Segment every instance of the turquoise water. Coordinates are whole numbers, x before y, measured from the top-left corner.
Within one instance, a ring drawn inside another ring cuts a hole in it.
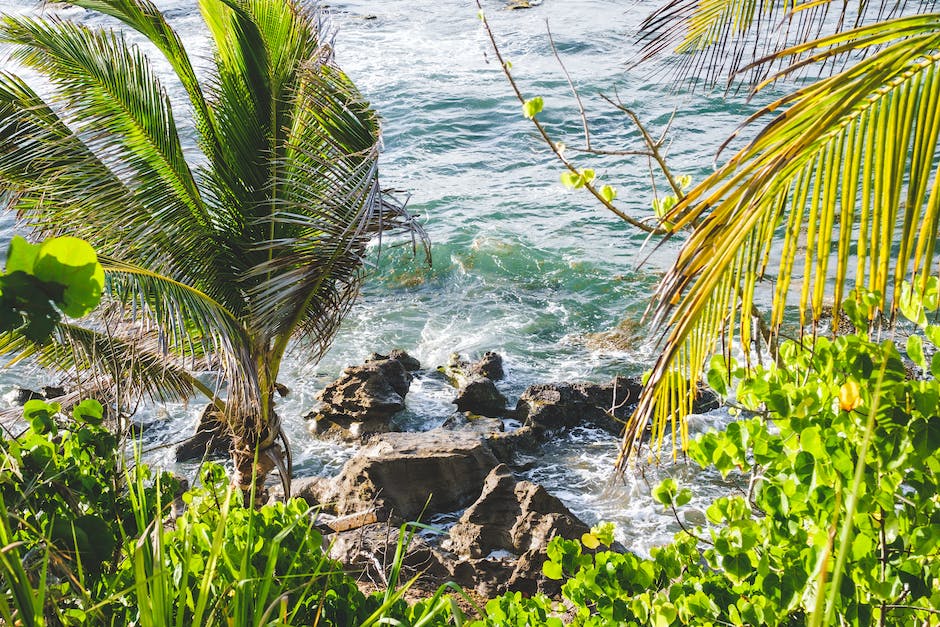
[[[561,169],[535,135],[494,61],[472,1],[408,0],[332,2],[327,13],[336,29],[336,59],[382,115],[385,147],[381,168],[384,186],[403,190],[412,212],[419,215],[432,241],[433,267],[412,256],[408,242],[384,241],[361,297],[342,328],[331,351],[318,364],[311,364],[297,345],[281,379],[293,391],[280,408],[292,434],[299,474],[333,474],[349,453],[348,448],[317,442],[306,434],[301,416],[314,404],[314,395],[347,365],[361,362],[370,352],[402,347],[431,367],[442,364],[453,351],[473,356],[490,349],[504,355],[509,379],[501,384],[512,402],[528,384],[561,380],[608,380],[614,373],[637,374],[649,365],[654,349],[649,331],[639,322],[650,294],[677,244],[671,241],[658,249],[583,193],[566,191],[558,181]],[[486,12],[524,93],[546,100],[542,115],[554,137],[572,147],[581,144],[581,123],[570,91],[548,44],[546,20],[588,110],[594,147],[621,150],[643,147],[630,122],[598,97],[615,93],[657,133],[672,119],[666,156],[674,172],[700,179],[711,169],[717,147],[754,106],[713,95],[676,93],[657,64],[628,71],[633,29],[654,4],[603,0],[547,0],[531,10],[507,11],[502,1],[486,1]],[[532,473],[588,520],[617,520],[626,544],[642,549],[670,537],[672,521],[650,503],[645,479],[638,474],[610,486],[608,479],[617,444],[607,436],[581,430],[547,447]],[[594,167],[599,179],[616,187],[622,209],[637,216],[649,216],[653,190],[645,157],[577,159],[580,167]],[[413,428],[435,427],[452,411],[452,392],[427,379],[414,383],[404,421]],[[150,444],[157,447],[190,432],[201,406],[196,403],[143,407],[143,419],[163,418]],[[209,49],[191,0],[158,1],[190,47],[205,59]],[[631,334],[618,347],[600,346],[589,336],[614,329],[625,319]],[[4,0],[3,7],[16,12],[33,11],[33,0]],[[657,468],[646,471],[650,483],[667,473],[691,474],[686,468]],[[168,448],[151,452],[157,462],[168,462]],[[711,492],[727,489],[706,476]],[[180,98],[180,88],[170,84],[171,96]]]

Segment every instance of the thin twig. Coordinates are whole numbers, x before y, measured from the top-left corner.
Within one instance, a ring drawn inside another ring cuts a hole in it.
[[[656,161],[676,196],[679,201],[683,200],[685,196],[680,185],[674,177],[665,160],[660,150],[662,138],[658,141],[654,140],[644,126],[635,112],[623,104],[618,97],[616,101],[608,96],[602,94],[601,97],[613,106],[627,115],[638,129],[652,156]]]
[[[494,34],[487,20],[480,0],[476,0],[481,21],[500,66],[519,102],[524,105],[526,100],[512,75],[509,65],[504,58],[499,48]],[[601,204],[624,221],[633,226],[647,233],[661,235],[668,235],[671,231],[664,229],[652,227],[622,211],[605,198],[591,182],[585,181],[584,186]],[[544,141],[559,161],[572,173],[580,175],[581,173],[564,155],[558,144],[552,140],[545,128],[536,117],[532,117],[531,121]]]
[[[576,100],[583,126],[585,141],[585,147],[587,151],[592,151],[591,146],[589,128],[584,107],[578,91],[575,87],[569,73],[566,68],[561,57],[558,52],[553,36],[551,32],[548,20],[546,18],[546,29],[551,47],[553,53],[567,81]]]

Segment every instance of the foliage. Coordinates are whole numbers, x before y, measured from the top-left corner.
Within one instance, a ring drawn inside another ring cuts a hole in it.
[[[99,403],[86,401],[76,407],[71,417],[62,416],[56,404],[31,401],[23,412],[31,428],[19,437],[1,441],[4,458],[0,488],[0,540],[5,548],[0,553],[0,617],[8,624],[39,625],[140,625],[144,627],[253,625],[275,627],[294,625],[370,625],[395,621],[408,625],[442,625],[451,623],[452,605],[442,592],[413,606],[401,600],[411,581],[400,587],[394,576],[388,589],[366,597],[338,563],[324,554],[323,537],[314,525],[315,512],[299,499],[252,508],[245,507],[220,466],[208,464],[201,471],[201,486],[182,493],[179,482],[166,472],[154,477],[148,468],[138,463],[122,475],[115,437],[99,425],[103,412]],[[175,518],[166,518],[174,501],[186,509]],[[393,567],[398,569],[408,545],[403,541]]]
[[[80,624],[94,599],[110,590],[109,579],[118,567],[121,548],[129,538],[136,537],[139,529],[161,518],[159,502],[171,499],[180,484],[168,474],[162,475],[159,487],[144,481],[150,470],[140,465],[133,472],[142,480],[134,501],[123,487],[117,438],[102,425],[103,408],[97,401],[87,400],[76,405],[69,416],[64,415],[59,404],[32,400],[24,406],[23,417],[30,427],[19,437],[0,441],[3,456],[0,502],[4,510],[4,546],[17,548],[8,554],[0,572],[11,586],[11,581],[26,583],[36,578],[50,583],[43,588],[40,603],[32,611],[37,620],[54,615],[66,624]],[[14,562],[21,568],[21,577],[12,577]]]
[[[926,378],[911,378],[906,371],[904,357],[892,341],[877,343],[861,332],[801,345],[792,341],[780,346],[781,365],[750,370],[734,365],[734,375],[742,377],[736,397],[750,416],[693,440],[688,455],[702,466],[711,466],[745,484],[741,493],[716,499],[706,510],[708,527],[680,530],[672,544],[652,550],[651,560],[607,550],[586,551],[597,539],[553,540],[544,570],[547,576],[566,579],[562,590],[569,607],[561,613],[548,598],[524,599],[508,595],[489,603],[483,625],[537,625],[554,616],[574,625],[613,625],[730,624],[791,625],[808,623],[815,613],[827,611],[827,623],[917,625],[933,624],[940,613],[940,381],[932,371]],[[682,519],[679,510],[690,501],[691,490],[668,478],[653,491],[654,498]],[[867,312],[860,310],[857,321],[867,329]],[[837,533],[844,524],[850,532]]]
[[[128,394],[184,398],[199,390],[210,398],[233,432],[237,481],[247,495],[252,476],[260,483],[271,468],[281,463],[283,434],[275,408],[277,377],[290,338],[304,336],[312,360],[325,351],[358,291],[369,240],[390,228],[422,233],[403,209],[381,192],[377,175],[379,127],[375,114],[333,60],[331,40],[313,6],[293,0],[200,0],[199,7],[214,46],[211,67],[198,78],[181,40],[150,0],[74,0],[63,3],[115,18],[132,34],[59,16],[0,18],[0,39],[15,61],[43,79],[43,96],[10,71],[0,73],[0,202],[42,235],[71,234],[85,239],[97,250],[106,274],[111,306],[99,312],[104,321],[96,325],[58,324],[48,346],[38,347],[16,332],[0,337],[0,351],[36,356],[42,364],[93,373],[85,389],[111,385]],[[198,146],[184,140],[190,130],[178,127],[165,87],[133,37],[147,39],[165,59],[188,96]],[[194,376],[207,369],[220,374],[215,389]]]
[[[662,445],[663,425],[688,414],[697,387],[675,383],[700,378],[711,355],[723,340],[726,359],[734,346],[748,354],[758,341],[749,316],[761,294],[763,279],[772,279],[772,307],[765,335],[770,349],[776,346],[787,307],[797,305],[801,327],[818,329],[831,312],[834,321],[846,293],[863,289],[878,295],[880,307],[891,319],[900,305],[902,281],[908,279],[920,293],[933,270],[940,214],[937,165],[940,142],[940,23],[928,4],[888,10],[890,3],[861,3],[852,17],[847,5],[829,2],[759,4],[733,0],[673,1],[656,11],[644,27],[650,53],[660,53],[678,42],[683,67],[705,72],[726,67],[712,62],[726,54],[733,59],[728,80],[739,78],[732,71],[754,69],[757,90],[819,70],[813,78],[791,82],[792,92],[774,100],[751,116],[746,123],[763,122],[753,139],[695,187],[663,217],[677,228],[694,227],[656,292],[654,323],[668,326],[650,381],[625,431],[621,468],[637,448],[649,420],[656,424],[654,449]],[[751,66],[740,67],[740,60],[766,44],[766,56],[756,53]],[[765,39],[758,47],[757,32]]]
[[[0,333],[17,331],[35,342],[46,342],[63,314],[77,318],[86,315],[96,307],[100,300],[104,282],[103,270],[93,249],[84,241],[68,236],[49,238],[39,244],[32,244],[19,236],[14,236],[9,245],[4,272],[0,276]]]

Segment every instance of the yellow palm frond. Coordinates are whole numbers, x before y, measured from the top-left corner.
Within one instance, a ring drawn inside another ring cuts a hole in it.
[[[767,106],[758,115],[776,114],[752,142],[688,194],[666,219],[680,227],[700,221],[660,284],[655,307],[656,322],[669,325],[662,350],[637,409],[627,425],[619,467],[623,467],[641,439],[648,420],[653,420],[653,447],[659,452],[668,423],[684,438],[683,417],[689,413],[696,388],[687,382],[700,380],[705,363],[723,337],[737,340],[746,353],[751,344],[752,326],[739,312],[751,312],[759,282],[774,279],[770,332],[778,333],[787,306],[798,303],[801,325],[818,323],[830,298],[837,306],[850,287],[881,293],[887,309],[895,309],[902,281],[910,275],[926,278],[932,266],[940,214],[940,184],[937,177],[938,145],[940,138],[940,14],[908,17],[854,30],[780,52],[784,55],[806,52],[819,61],[854,47],[879,46],[878,50],[842,72],[801,89]]]

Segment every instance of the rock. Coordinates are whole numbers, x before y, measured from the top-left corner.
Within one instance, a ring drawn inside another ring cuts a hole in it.
[[[569,538],[577,538],[589,531],[588,527],[569,511],[561,501],[547,492],[542,486],[526,481],[516,481],[507,465],[501,464],[492,470],[486,478],[479,499],[465,511],[458,522],[450,531],[450,540],[446,547],[458,554],[478,558],[488,555],[494,551],[503,550],[519,555],[531,550],[544,550],[551,539],[557,535]]]
[[[45,386],[42,388],[43,394],[46,399],[52,399],[59,398],[65,396],[67,392],[65,388],[58,386]]]
[[[217,457],[227,455],[231,445],[231,437],[225,424],[219,418],[218,412],[214,405],[208,404],[201,414],[195,435],[179,444],[176,450],[176,462],[186,462],[200,460],[207,457]]]
[[[380,418],[387,418],[404,408],[404,398],[409,389],[412,378],[405,369],[401,362],[391,359],[381,359],[345,369],[341,377],[329,385],[317,395],[331,413],[346,415],[353,419],[362,420]]]
[[[348,440],[361,439],[373,434],[389,431],[388,422],[391,416],[405,408],[404,399],[410,387],[412,377],[401,360],[374,355],[363,365],[346,368],[338,379],[329,385],[317,395],[322,405],[304,417],[313,421],[312,431],[323,437],[330,437]],[[410,358],[401,351],[406,363]]]
[[[493,418],[469,413],[455,412],[445,420],[441,426],[442,429],[455,430],[468,430],[485,437],[504,431],[504,425],[502,420],[498,418]]]
[[[324,542],[329,542],[329,555],[372,582],[379,584],[386,582],[386,577],[395,557],[398,543],[402,530],[398,527],[382,523],[370,525],[351,531],[332,534],[324,538]],[[450,570],[446,564],[447,558],[437,551],[421,536],[413,535],[405,550],[401,565],[400,583],[409,580],[420,573],[421,577],[443,581],[449,578]]]
[[[492,380],[475,374],[458,391],[453,403],[457,405],[458,411],[491,417],[500,417],[505,413],[507,400],[505,396],[498,390]]]
[[[338,475],[318,490],[315,501],[337,515],[344,515],[375,508],[380,522],[388,519],[409,521],[429,518],[432,514],[456,511],[472,503],[479,495],[484,478],[499,462],[476,433],[435,429],[420,433],[389,433],[377,436],[348,461]]]
[[[500,462],[509,465],[514,465],[517,452],[534,453],[538,451],[546,436],[546,430],[541,426],[529,424],[513,431],[497,432],[492,432],[485,438],[488,447]]]
[[[389,358],[398,361],[402,364],[406,371],[413,372],[421,369],[421,364],[419,360],[411,356],[403,350],[399,349],[394,349],[389,353]]]
[[[399,349],[393,349],[388,355],[384,355],[374,352],[366,359],[366,363],[370,362],[379,361],[390,359],[398,361],[402,364],[406,371],[411,372],[417,371],[421,369],[420,361],[413,357],[403,350]]]
[[[484,353],[480,359],[472,363],[457,353],[451,354],[447,365],[439,367],[438,371],[445,375],[454,387],[463,387],[471,379],[477,377],[487,378],[494,381],[503,379],[505,375],[501,356],[494,352],[489,351]]]
[[[468,369],[468,373],[471,377],[477,375],[495,381],[501,380],[505,378],[505,373],[501,356],[494,352],[487,351],[478,361],[471,364]]]
[[[15,401],[18,405],[24,405],[31,400],[42,400],[46,397],[40,392],[39,392],[25,388],[18,388],[14,391],[16,392]]]
[[[557,536],[574,539],[589,531],[589,527],[571,513],[560,500],[550,494],[541,486],[525,481],[516,481],[507,466],[501,464],[492,470],[486,479],[479,499],[464,512],[457,524],[452,527],[443,546],[459,556],[473,568],[454,566],[454,576],[458,583],[475,585],[480,592],[481,582],[476,574],[484,564],[490,569],[496,568],[487,557],[503,552],[512,553],[512,557],[503,560],[504,571],[495,591],[499,593],[509,590],[532,594],[536,592],[557,593],[561,583],[546,579],[540,569],[546,558],[545,552],[551,539]]]
[[[529,424],[537,425],[549,431],[586,424],[601,428],[619,437],[622,429],[622,420],[626,419],[633,409],[643,388],[641,379],[637,377],[616,377],[608,384],[576,383],[557,383],[536,385],[528,387],[518,401],[516,408],[517,417]],[[719,407],[720,402],[718,395],[710,389],[702,387],[693,408],[693,413],[703,413]]]

